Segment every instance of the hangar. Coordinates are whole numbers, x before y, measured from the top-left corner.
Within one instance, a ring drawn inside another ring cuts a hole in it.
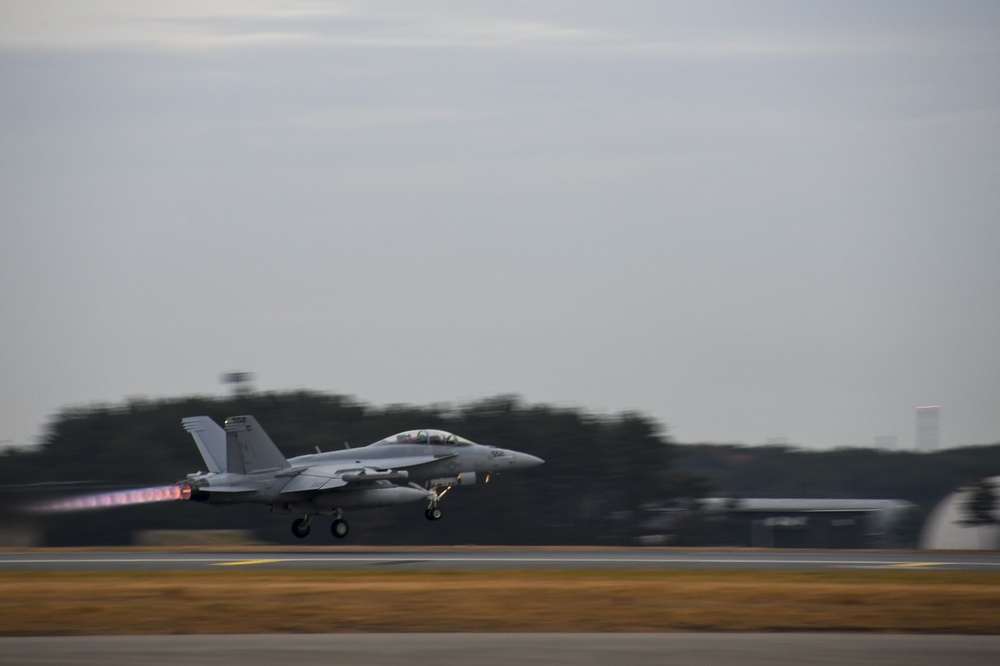
[[[952,492],[933,509],[926,520],[920,535],[919,545],[920,549],[952,550],[1000,550],[1000,510],[994,510],[992,516],[994,524],[969,525],[967,521],[967,507],[973,487],[967,486]],[[983,480],[992,484],[993,488],[1000,488],[1000,476],[994,476]]]

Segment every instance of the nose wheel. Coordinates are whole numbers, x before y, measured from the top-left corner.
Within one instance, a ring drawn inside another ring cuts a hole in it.
[[[436,488],[424,488],[412,482],[409,485],[414,488],[427,493],[428,505],[424,513],[426,519],[430,521],[436,521],[441,519],[443,515],[442,511],[438,506],[438,502],[443,495],[451,488],[446,486],[443,491],[439,492]]]

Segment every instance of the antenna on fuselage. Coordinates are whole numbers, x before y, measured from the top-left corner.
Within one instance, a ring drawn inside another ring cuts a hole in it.
[[[345,449],[349,449],[351,448],[348,442],[346,440],[344,443],[344,447]]]

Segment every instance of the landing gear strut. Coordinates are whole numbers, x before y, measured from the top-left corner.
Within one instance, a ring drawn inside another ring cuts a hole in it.
[[[306,515],[305,517],[294,520],[291,526],[291,530],[294,536],[301,539],[307,537],[310,531],[311,515]]]
[[[438,492],[436,487],[427,489],[422,488],[414,483],[410,483],[409,485],[419,490],[423,490],[427,493],[428,505],[424,513],[427,520],[432,521],[436,521],[441,519],[443,515],[443,511],[438,506],[438,501],[450,490],[450,486],[446,486],[441,492]]]
[[[436,489],[431,489],[428,503],[428,507],[425,511],[425,516],[427,520],[434,521],[440,520],[443,514],[442,510],[438,506],[438,502],[440,499],[450,488],[446,487],[443,492],[438,493]]]

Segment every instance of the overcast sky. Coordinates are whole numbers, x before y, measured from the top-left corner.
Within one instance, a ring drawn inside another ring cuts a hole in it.
[[[873,445],[876,437],[896,436],[901,449],[915,445],[915,406],[940,404],[942,445],[1000,442],[1000,2],[396,2],[0,0],[0,441],[37,442],[54,413],[69,406],[184,395],[223,395],[222,371],[252,370],[259,390],[309,389],[350,394],[369,403],[459,404],[499,393],[596,412],[638,410],[659,420],[675,440],[758,443],[779,438],[808,447]]]

